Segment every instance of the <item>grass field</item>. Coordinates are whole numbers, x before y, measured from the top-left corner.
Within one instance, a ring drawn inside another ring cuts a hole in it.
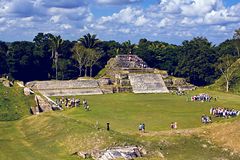
[[[227,94],[223,93],[207,91],[207,92],[214,97],[217,97],[217,101],[207,102],[192,102],[189,100],[191,95],[201,93],[205,93],[207,90],[202,89],[194,92],[190,92],[187,96],[181,96],[165,94],[117,94],[90,96],[84,96],[78,97],[81,99],[86,98],[90,105],[92,111],[88,112],[85,111],[81,108],[76,108],[65,111],[64,114],[68,115],[69,117],[93,124],[97,121],[103,126],[109,121],[113,129],[117,131],[122,132],[130,133],[137,132],[138,125],[142,122],[146,124],[146,130],[152,131],[169,130],[171,122],[178,122],[178,127],[182,129],[198,127],[202,125],[200,121],[200,117],[204,114],[209,114],[209,108],[219,106],[240,109],[240,105],[239,96],[231,94]],[[214,119],[216,122],[222,119]]]
[[[236,134],[233,136],[230,123],[239,124],[239,117],[228,119],[214,118],[214,124],[204,126],[200,121],[201,114],[208,114],[210,106],[215,106],[232,107],[236,109],[240,109],[240,96],[226,93],[210,91],[206,89],[199,89],[190,93],[186,96],[180,96],[168,94],[128,94],[130,93],[89,96],[79,96],[80,99],[86,98],[90,105],[91,111],[85,111],[82,106],[77,108],[67,109],[63,111],[44,113],[37,116],[28,116],[16,121],[4,121],[0,122],[0,159],[7,160],[44,160],[48,159],[65,160],[76,160],[80,158],[72,154],[78,151],[88,151],[102,149],[113,146],[134,145],[144,146],[149,154],[143,160],[165,159],[159,156],[161,152],[167,160],[184,160],[188,159],[192,160],[219,159],[238,160],[240,158],[237,154],[233,154],[231,149],[226,150],[224,144],[228,139],[226,138],[214,143],[214,138],[209,140],[206,135],[202,136],[202,130],[207,131],[211,137],[217,134],[225,137],[238,137]],[[190,96],[199,93],[207,93],[214,97],[217,97],[217,101],[207,102],[192,102],[188,101]],[[138,128],[139,123],[146,123],[146,133],[139,133]],[[171,131],[169,126],[172,121],[178,122],[178,131]],[[110,122],[111,132],[106,131],[105,126],[107,122]],[[218,134],[217,126],[224,124],[224,126]],[[98,120],[101,129],[96,129],[95,125]],[[224,128],[229,130],[228,135],[224,135]],[[238,125],[234,125],[235,127],[234,131],[239,131]],[[227,122],[226,126],[224,122]]]

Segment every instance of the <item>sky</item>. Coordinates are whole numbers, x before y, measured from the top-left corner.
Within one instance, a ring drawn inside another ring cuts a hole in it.
[[[47,33],[51,33],[55,35],[61,35],[62,39],[76,40],[88,33],[97,34],[97,37],[102,40],[115,40],[121,42],[129,40],[136,44],[142,38],[146,38],[149,40],[156,40],[176,44],[180,44],[185,40],[190,40],[194,37],[200,36],[205,37],[214,44],[218,44],[232,37],[235,29],[240,28],[240,0],[0,0],[0,40],[10,42],[20,40],[32,41],[35,36],[40,32]]]

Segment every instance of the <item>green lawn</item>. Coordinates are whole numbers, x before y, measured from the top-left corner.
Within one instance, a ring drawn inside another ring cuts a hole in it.
[[[230,151],[223,151],[220,147],[210,143],[196,135],[189,135],[187,136],[175,134],[150,135],[163,130],[169,130],[169,126],[172,121],[178,122],[178,128],[182,129],[193,128],[203,126],[200,122],[200,116],[203,114],[208,114],[211,106],[233,107],[240,110],[240,96],[211,91],[204,89],[199,89],[193,92],[189,92],[188,96],[180,96],[168,94],[128,94],[130,93],[89,96],[79,96],[81,99],[86,98],[90,105],[91,111],[84,111],[83,107],[77,108],[67,109],[60,111],[45,113],[35,116],[28,116],[16,121],[10,121],[0,122],[0,159],[7,160],[43,160],[47,159],[58,160],[74,160],[80,159],[72,154],[77,151],[90,151],[96,149],[104,149],[110,146],[135,145],[140,145],[145,147],[149,154],[142,160],[151,160],[160,159],[158,152],[161,152],[167,159],[174,160],[181,160],[192,159],[196,160],[215,159],[223,159],[236,160],[240,159],[237,155],[230,155]],[[208,93],[213,96],[217,96],[219,100],[211,102],[191,102],[187,99],[192,95],[203,92]],[[138,132],[138,125],[142,122],[146,124],[146,134],[142,134]],[[105,126],[106,122],[111,122],[111,132],[106,131]],[[218,123],[229,120],[218,118],[213,120]],[[94,128],[97,120],[101,129]],[[239,117],[230,119],[229,121],[239,120]],[[207,148],[203,147],[207,144]]]
[[[201,126],[200,117],[204,114],[209,114],[209,109],[214,106],[233,107],[236,109],[240,109],[240,103],[239,96],[230,94],[226,94],[217,92],[208,92],[211,96],[218,97],[217,101],[207,102],[193,102],[189,101],[191,95],[205,92],[207,91],[202,89],[194,92],[190,92],[187,96],[180,96],[168,94],[111,94],[107,95],[85,96],[80,96],[80,99],[86,98],[90,105],[91,111],[87,112],[81,107],[81,108],[66,109],[63,113],[69,117],[93,124],[97,121],[103,126],[105,126],[106,122],[110,122],[112,128],[117,131],[122,132],[137,132],[137,128],[140,122],[145,123],[147,131],[153,131],[168,130],[171,122],[178,122],[178,127],[183,129],[188,128],[192,128]],[[214,121],[218,121],[223,119],[214,119]]]

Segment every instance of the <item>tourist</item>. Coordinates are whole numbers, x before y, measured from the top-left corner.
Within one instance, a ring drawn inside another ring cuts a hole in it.
[[[142,123],[140,123],[139,127],[139,131],[142,131]]]
[[[145,130],[145,124],[143,122],[142,127],[142,131],[144,134]]]
[[[212,121],[211,116],[202,115],[201,118],[201,122],[205,124],[213,122]]]
[[[212,98],[212,97],[207,94],[203,93],[200,93],[202,94],[196,95],[191,97],[191,101],[197,101],[206,102],[210,102]]]
[[[238,116],[240,113],[240,111],[233,109],[225,108],[221,107],[217,107],[215,108],[211,107],[209,112],[211,113],[209,114],[216,116],[214,117],[219,117],[228,118]]]
[[[80,105],[80,99],[76,99],[75,102],[75,107],[79,107]]]
[[[177,122],[171,122],[170,127],[172,129],[177,129]]]
[[[90,111],[90,108],[88,104],[85,109],[86,111]]]
[[[139,127],[139,131],[144,132],[145,132],[145,124],[144,123],[140,123]]]
[[[170,127],[172,129],[174,129],[174,122],[171,122]]]
[[[174,122],[174,129],[177,129],[177,122]]]
[[[86,108],[88,104],[87,100],[85,98],[83,101],[83,106],[86,110]]]
[[[69,100],[66,96],[65,103],[65,107],[68,107]]]
[[[71,107],[74,107],[75,105],[75,98],[73,97],[70,102]]]

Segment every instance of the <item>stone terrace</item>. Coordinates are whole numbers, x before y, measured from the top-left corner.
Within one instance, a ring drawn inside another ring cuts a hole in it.
[[[25,85],[28,87],[34,89],[32,90],[37,90],[44,95],[49,96],[65,96],[82,95],[86,95],[103,94],[100,88],[99,87],[98,82],[95,80],[71,80],[67,81],[37,81],[29,82]]]
[[[115,59],[116,61],[116,67],[119,68],[130,68],[128,69],[133,68],[148,68],[147,64],[140,58],[136,55],[117,55]]]

